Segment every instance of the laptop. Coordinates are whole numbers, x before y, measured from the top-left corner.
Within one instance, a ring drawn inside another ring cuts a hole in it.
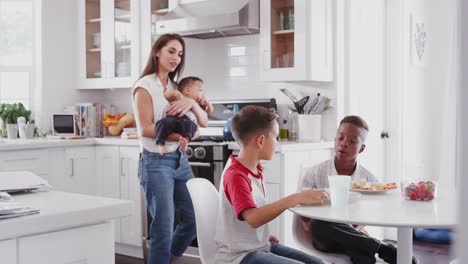
[[[59,138],[63,138],[72,137],[76,136],[75,115],[71,113],[55,113],[53,114],[52,115],[52,137]]]

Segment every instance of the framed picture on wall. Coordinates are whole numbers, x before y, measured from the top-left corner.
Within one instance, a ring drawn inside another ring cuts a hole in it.
[[[427,24],[425,21],[425,17],[412,14],[410,17],[410,61],[411,65],[415,66],[424,67],[426,66],[428,47],[428,43],[427,38],[428,35],[427,30]]]

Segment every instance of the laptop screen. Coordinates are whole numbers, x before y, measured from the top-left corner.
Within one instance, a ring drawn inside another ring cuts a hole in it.
[[[74,125],[74,115],[72,114],[53,114],[53,125],[54,133],[59,134],[75,134]]]

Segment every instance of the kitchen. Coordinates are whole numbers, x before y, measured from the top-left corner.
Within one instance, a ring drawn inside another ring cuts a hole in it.
[[[292,79],[290,72],[268,77],[263,63],[277,63],[265,56],[265,32],[261,27],[270,23],[260,23],[260,34],[208,39],[187,39],[187,63],[184,74],[198,76],[205,80],[207,96],[210,100],[275,98],[279,105],[290,104],[289,100],[279,89],[286,88],[299,95],[314,95],[318,92],[332,99],[331,108],[323,113],[321,137],[326,143],[333,140],[338,120],[348,113],[359,113],[367,119],[374,133],[369,137],[367,153],[362,162],[378,175],[388,175],[381,179],[398,181],[406,162],[430,174],[430,178],[438,179],[441,170],[455,179],[456,171],[455,160],[456,144],[452,129],[442,130],[428,120],[442,120],[441,127],[455,127],[456,114],[465,113],[452,107],[455,90],[444,89],[445,93],[441,94],[439,87],[455,87],[451,77],[437,73],[452,72],[454,51],[448,57],[445,52],[456,46],[454,26],[456,19],[456,0],[447,4],[442,1],[415,1],[393,5],[371,1],[348,2],[332,1],[316,1],[324,8],[331,3],[332,23],[327,27],[310,28],[322,33],[325,28],[331,31],[332,44],[325,46],[331,53],[331,78],[325,81],[308,77]],[[125,80],[126,86],[120,87],[119,81],[112,80],[88,86],[84,77],[83,26],[80,9],[85,2],[46,0],[35,3],[35,53],[34,67],[36,75],[34,89],[30,100],[37,126],[46,131],[51,128],[51,114],[63,112],[64,107],[80,102],[97,102],[117,105],[118,112],[132,112],[129,89],[146,61],[155,25],[151,23],[150,5],[157,5],[148,1],[132,1],[132,21],[138,21],[132,30],[132,53],[140,56],[131,56],[132,77]],[[426,22],[429,29],[427,61],[420,63],[410,63],[410,22],[411,16]],[[105,153],[117,161],[117,165],[109,166],[114,170],[119,167],[119,157],[131,160],[133,149],[126,149],[113,143],[105,143]],[[304,29],[308,25],[304,17],[294,14],[296,26]],[[323,56],[323,46],[306,47],[304,40],[296,50],[319,50]],[[385,144],[380,138],[380,131],[390,130],[390,137]],[[70,151],[55,149],[51,157],[60,157]],[[386,36],[379,35],[379,28],[389,27]],[[384,152],[392,162],[387,163],[375,157],[383,157]],[[433,139],[437,142],[429,149],[424,143]],[[89,155],[85,150],[83,154],[68,154],[80,158]],[[309,62],[298,54],[294,61]],[[446,106],[434,110],[427,105],[439,105]],[[128,163],[123,169],[131,171],[132,164]],[[381,65],[384,58],[388,58],[388,66]],[[452,18],[438,22],[437,17]],[[101,37],[104,46],[105,41],[104,28]],[[264,18],[260,4],[260,19]],[[389,87],[380,91],[375,87]],[[385,39],[394,40],[385,45]],[[379,109],[385,104],[388,110]],[[226,98],[226,93],[236,96]],[[320,43],[328,43],[325,37]],[[271,80],[274,76],[283,80]],[[443,160],[443,165],[439,164],[436,160]],[[290,1],[300,4],[305,1]],[[366,31],[359,29],[367,25]],[[384,24],[384,16],[389,20]],[[310,69],[308,64],[302,69]],[[432,153],[450,153],[445,155]],[[382,47],[377,49],[379,42]]]

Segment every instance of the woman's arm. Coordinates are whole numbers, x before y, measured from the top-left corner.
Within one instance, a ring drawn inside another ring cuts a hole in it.
[[[147,90],[140,87],[137,87],[134,92],[135,108],[135,116],[137,120],[137,124],[141,126],[140,128],[141,134],[140,136],[152,138],[156,137],[155,136],[155,127],[153,111],[153,103],[150,95]]]
[[[167,114],[169,115],[182,117],[190,108],[194,114],[197,120],[198,125],[202,127],[206,127],[208,123],[208,119],[207,114],[198,104],[194,99],[189,98],[185,98],[182,100],[171,102],[171,103],[167,110]]]

